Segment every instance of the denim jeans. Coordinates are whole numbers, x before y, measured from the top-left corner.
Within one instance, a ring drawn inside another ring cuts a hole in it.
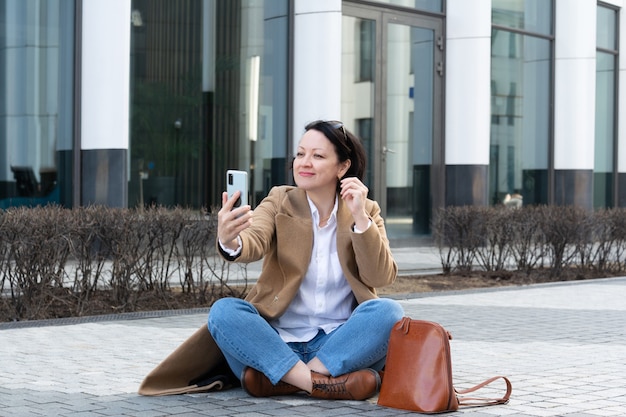
[[[386,356],[389,336],[392,326],[403,317],[404,311],[397,301],[382,298],[369,300],[360,304],[352,313],[348,320],[328,335],[321,331],[309,342],[285,343],[274,328],[261,316],[253,305],[246,301],[235,298],[223,298],[214,303],[208,315],[208,329],[223,353],[234,374],[240,377],[245,367],[251,367],[263,372],[275,385],[300,360],[306,363],[317,356],[333,376],[339,375],[365,368],[382,369]]]

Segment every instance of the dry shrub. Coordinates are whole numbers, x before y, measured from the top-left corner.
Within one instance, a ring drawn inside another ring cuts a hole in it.
[[[2,292],[3,304],[9,303],[14,310],[16,317],[31,319],[41,317],[54,300],[59,289],[63,288],[66,276],[65,266],[71,253],[70,238],[67,234],[71,221],[67,211],[57,206],[48,206],[30,209],[22,207],[7,210],[2,216],[1,244],[4,248],[0,252],[4,255],[2,275]]]
[[[448,273],[454,271],[465,273],[471,271],[477,256],[477,248],[484,244],[484,234],[485,230],[484,217],[484,211],[481,207],[469,206],[451,206],[440,210],[435,217],[433,225],[433,232],[435,240],[439,249],[442,262],[443,272]]]
[[[66,209],[56,206],[12,208],[0,213],[0,310],[2,321],[39,319],[66,316],[137,311],[142,309],[195,307],[208,306],[217,299],[226,296],[244,296],[247,289],[246,267],[224,263],[215,251],[216,225],[216,212],[207,213],[179,208],[173,209],[154,207],[148,210],[123,209],[95,206],[73,209]],[[234,274],[239,278],[235,286],[229,280]]]
[[[433,222],[433,238],[439,250],[444,273],[467,273],[478,270],[499,272],[508,270],[521,271],[527,274],[545,267],[554,278],[567,270],[577,269],[580,273],[586,271],[595,274],[602,272],[618,273],[624,271],[626,247],[626,210],[621,208],[593,212],[574,206],[531,206],[515,209],[498,206],[492,207],[446,207],[437,212]]]

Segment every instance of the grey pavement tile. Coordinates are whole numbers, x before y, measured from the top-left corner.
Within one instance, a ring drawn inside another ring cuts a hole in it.
[[[77,401],[73,398],[68,398],[62,402],[58,402],[43,404],[38,404],[31,407],[34,409],[38,409],[46,411],[55,410],[63,410],[64,413],[70,414],[74,414],[82,412],[92,412],[100,410],[106,408],[104,405],[98,404],[97,399],[93,400],[93,402],[88,403],[81,401]]]
[[[27,417],[46,416],[50,415],[40,411],[31,409],[31,408],[23,406],[17,406],[15,407],[4,407],[0,409],[0,417]]]
[[[264,410],[265,415],[276,417],[290,417],[296,415],[308,415],[303,413],[305,412],[298,408],[291,406],[289,407],[284,407],[268,410]],[[326,415],[316,411],[315,415]],[[312,414],[307,414],[310,415]]]
[[[564,413],[563,417],[597,417],[603,415],[601,414],[592,414],[576,412],[571,413],[565,414]],[[615,414],[609,414],[612,415],[617,415]]]
[[[337,416],[354,415],[356,414],[361,415],[364,410],[360,408],[354,406],[342,404],[342,402],[330,402],[334,403],[329,406],[321,404],[310,405],[310,409],[315,409],[317,412],[311,414],[320,414],[321,409],[324,416]],[[370,405],[369,406],[370,410],[376,406]]]
[[[129,412],[128,410],[117,408],[110,408],[106,408],[98,411],[98,415],[101,416],[109,416],[113,417],[118,416],[132,416],[134,417],[134,412]],[[157,415],[164,415],[161,411],[156,411]],[[74,417],[73,415],[70,417]]]
[[[212,415],[202,412],[196,412],[198,411],[191,413],[175,414],[175,417],[194,417],[203,416],[207,416]]]
[[[416,414],[409,411],[402,410],[398,410],[391,408],[379,407],[374,405],[367,407],[355,407],[356,415],[360,416],[373,417],[379,417],[398,416],[410,414],[415,415]]]
[[[133,411],[132,416],[135,417],[154,417],[167,416],[172,415],[170,411],[160,410],[145,410],[143,411]]]
[[[200,409],[196,411],[198,415],[214,417],[224,417],[232,415],[231,411],[229,409],[219,406],[211,404],[208,404],[204,409]]]
[[[199,412],[189,407],[159,407],[159,408],[148,410],[134,410],[129,414],[134,416],[139,415],[146,413],[146,415],[150,414],[161,415],[168,415],[166,416],[184,414],[182,415],[195,414]]]

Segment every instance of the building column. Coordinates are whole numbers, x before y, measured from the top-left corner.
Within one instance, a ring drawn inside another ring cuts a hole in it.
[[[491,26],[491,0],[448,0],[447,5],[447,26],[445,83],[446,87],[445,122],[445,161],[446,205],[488,205],[488,175],[490,136]]]
[[[97,204],[113,207],[126,207],[128,203],[128,174],[130,83],[130,44],[131,0],[90,0],[82,2],[81,96],[81,126],[80,130],[81,144],[81,205]]]
[[[305,124],[317,119],[339,119],[341,115],[341,57],[342,40],[341,24],[342,20],[341,0],[312,1],[308,0],[295,0],[294,7],[294,53],[293,132],[294,150],[303,133]]]
[[[555,52],[554,141],[554,203],[558,205],[574,205],[591,209],[593,205],[593,176],[594,162],[595,114],[596,32],[596,3],[585,0],[556,0]]]
[[[622,8],[619,11],[619,28],[617,29],[619,34],[619,53],[618,74],[619,80],[618,93],[618,121],[617,125],[618,129],[618,161],[617,165],[618,175],[618,207],[626,207],[626,110],[626,17],[626,9]]]

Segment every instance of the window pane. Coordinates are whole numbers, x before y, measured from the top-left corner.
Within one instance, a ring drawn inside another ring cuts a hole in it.
[[[612,50],[617,49],[616,24],[617,14],[616,10],[603,7],[597,7],[597,47]]]
[[[392,4],[391,5],[417,9],[422,10],[439,13],[443,13],[443,0],[373,0],[380,3]]]
[[[507,194],[519,194],[523,199],[524,204],[547,204],[548,152],[550,117],[550,85],[551,63],[550,41],[529,36],[494,29],[492,36],[492,88],[491,97],[492,105],[490,168],[490,193],[493,205],[502,202]]]
[[[538,34],[549,35],[553,34],[552,15],[552,0],[492,0],[492,23],[496,25],[538,33]]]
[[[0,134],[0,208],[23,205],[36,205],[54,203],[72,207],[72,187],[73,110],[74,0],[0,0],[0,74]]]
[[[171,206],[176,204],[197,206],[199,202],[198,187],[203,162],[200,151],[202,123],[201,117],[202,99],[201,81],[202,45],[202,1],[175,2],[135,0],[132,4],[131,84],[131,135],[130,144],[131,166],[129,188],[129,205],[144,204],[154,204]]]
[[[131,45],[132,61],[131,176],[129,186],[129,205],[163,204],[196,207],[218,205],[225,185],[225,170],[231,168],[249,170],[252,204],[264,196],[272,185],[286,183],[287,127],[287,61],[288,29],[287,0],[244,1],[164,0],[132,0],[133,23]]]
[[[342,69],[342,118],[351,130],[361,138],[367,153],[367,161],[374,161],[374,147],[373,143],[374,133],[374,111],[373,107],[376,82],[376,21],[343,15],[342,20],[343,33],[342,40]],[[374,185],[373,168],[373,162],[367,164],[367,169],[365,175],[365,184]],[[369,197],[374,197],[374,187],[371,185]],[[357,108],[361,109],[357,118],[353,110]]]
[[[615,138],[615,81],[616,57],[612,54],[598,52],[597,56],[596,89],[595,150],[594,155],[595,162],[594,167],[594,207],[611,207],[613,203],[614,142]]]
[[[366,19],[357,19],[358,25],[358,45],[355,47],[358,48],[357,60],[356,64],[358,73],[356,79],[360,82],[370,82],[374,80],[375,62],[375,21]]]

